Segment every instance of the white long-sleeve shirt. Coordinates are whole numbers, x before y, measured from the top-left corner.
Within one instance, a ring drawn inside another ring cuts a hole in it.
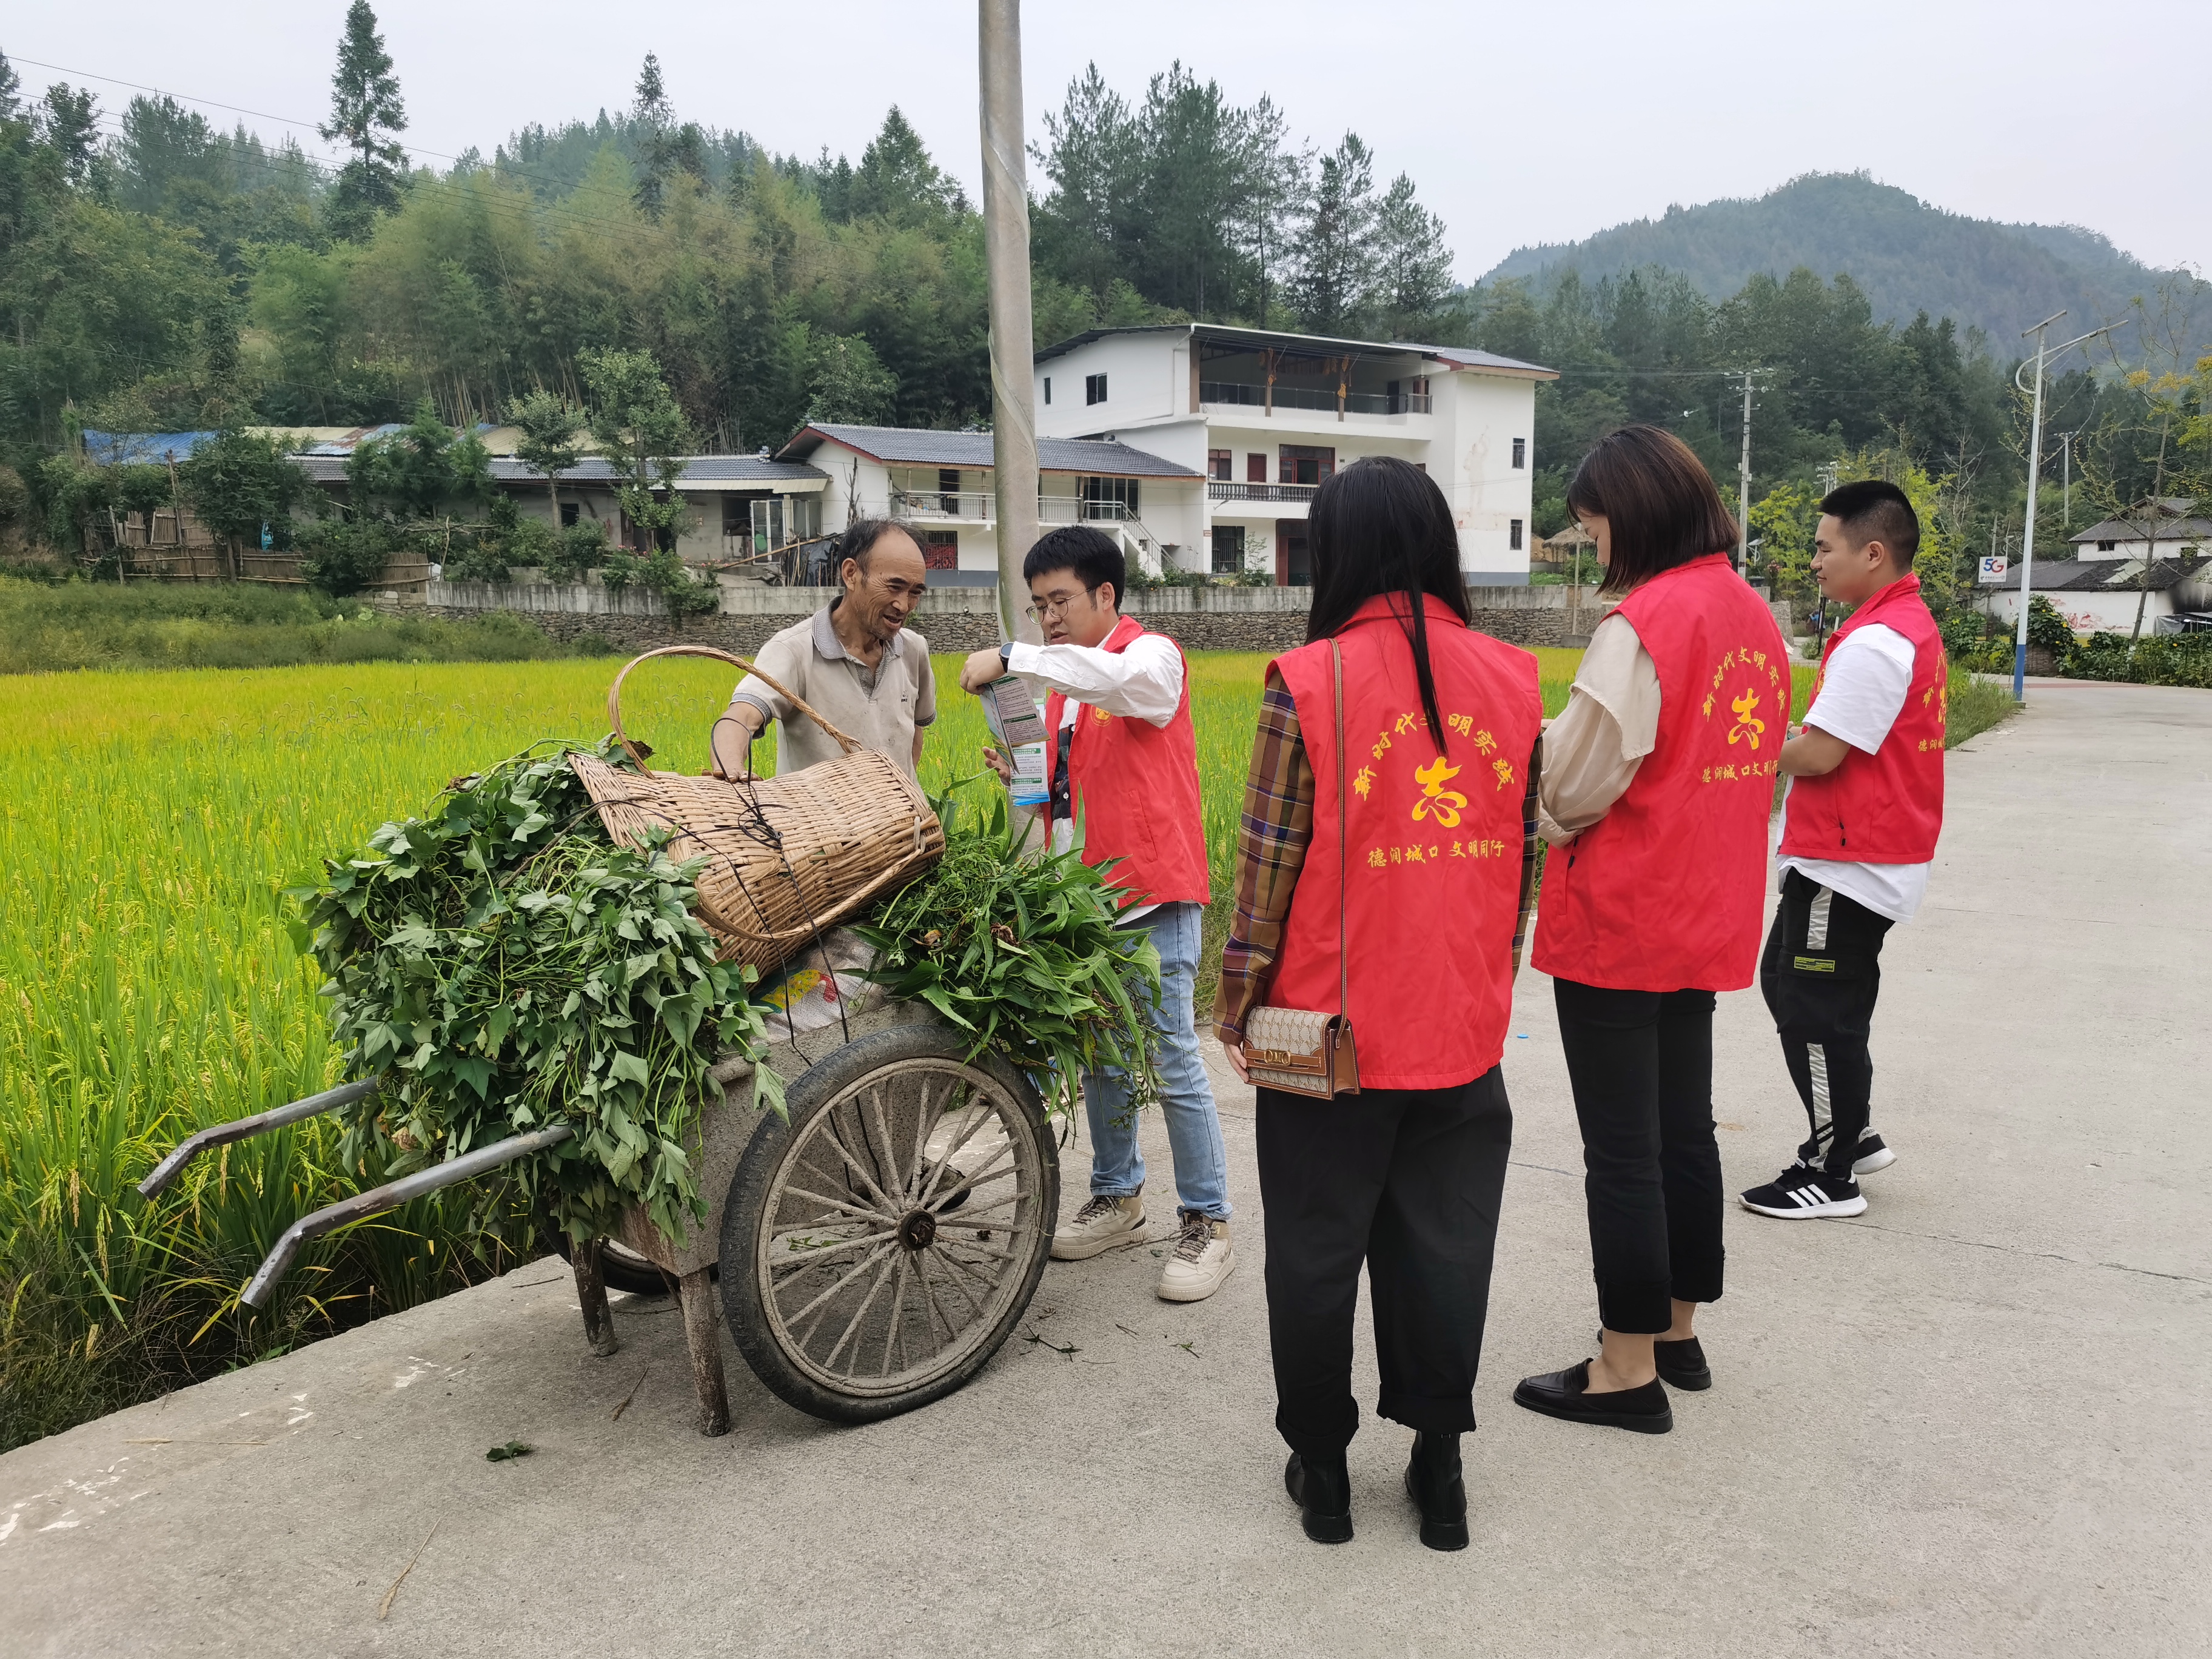
[[[1006,654],[1010,672],[1037,678],[1068,700],[1061,724],[1073,725],[1079,706],[1095,707],[1114,715],[1141,719],[1162,730],[1170,723],[1182,699],[1184,664],[1175,645],[1164,636],[1148,633],[1135,638],[1120,653],[1070,644],[1042,646],[1016,641]]]

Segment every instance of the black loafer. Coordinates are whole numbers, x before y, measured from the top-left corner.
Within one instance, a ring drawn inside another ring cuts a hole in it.
[[[1688,1391],[1701,1391],[1712,1387],[1712,1378],[1698,1337],[1672,1341],[1654,1338],[1655,1365],[1661,1381],[1668,1387]],[[1602,1330],[1596,1340],[1602,1345]]]
[[[1674,1425],[1671,1406],[1663,1386],[1656,1379],[1636,1389],[1591,1395],[1588,1391],[1589,1361],[1582,1362],[1565,1370],[1524,1378],[1512,1395],[1515,1403],[1533,1411],[1566,1420],[1620,1427],[1639,1432],[1655,1434],[1669,1432]]]
[[[1285,1490],[1300,1508],[1303,1528],[1309,1538],[1323,1545],[1348,1542],[1353,1535],[1349,1502],[1348,1472],[1343,1453],[1330,1458],[1308,1458],[1294,1452],[1286,1463],[1285,1477]]]
[[[1689,1391],[1701,1391],[1712,1387],[1712,1377],[1698,1339],[1694,1337],[1674,1341],[1654,1340],[1655,1364],[1660,1380],[1668,1387]]]
[[[1470,1539],[1466,1517],[1467,1504],[1457,1435],[1417,1434],[1404,1479],[1407,1493],[1420,1511],[1419,1540],[1430,1549],[1448,1552],[1467,1549]]]

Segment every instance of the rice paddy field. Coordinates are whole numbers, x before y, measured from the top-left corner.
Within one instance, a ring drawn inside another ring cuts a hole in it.
[[[235,1300],[246,1277],[291,1219],[356,1190],[357,1176],[337,1165],[335,1132],[314,1121],[207,1157],[157,1201],[141,1201],[134,1185],[173,1144],[198,1127],[283,1104],[338,1080],[311,964],[290,944],[283,888],[360,847],[379,823],[424,810],[447,781],[544,737],[598,738],[616,660],[332,665],[239,670],[0,677],[0,1449],[476,1281],[536,1248],[526,1217],[472,1214],[468,1188],[372,1219],[312,1245],[271,1310],[251,1316]],[[1217,892],[1224,892],[1263,657],[1218,653],[1192,658],[1198,749]],[[677,659],[653,664],[625,687],[625,723],[672,768],[697,770],[732,677],[719,665]],[[975,702],[957,691],[957,659],[938,659],[941,708],[922,769],[933,790],[977,769],[986,732]],[[1563,706],[1578,653],[1540,652],[1547,712]]]

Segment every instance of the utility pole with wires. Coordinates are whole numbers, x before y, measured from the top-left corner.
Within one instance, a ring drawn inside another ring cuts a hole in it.
[[[1033,392],[1034,355],[1029,218],[1024,171],[1019,0],[979,0],[980,97],[982,155],[982,201],[988,284],[998,568],[998,609],[1002,640],[1041,639],[1023,604],[1022,562],[1038,536],[1038,471]]]
[[[2036,339],[2027,483],[2015,647],[2014,691],[2015,703],[2025,703],[2024,684],[2032,597],[2032,579],[2040,453],[2045,363],[2066,351],[2110,331],[2110,325],[2096,329],[2055,348],[2046,349],[2045,336],[2049,326],[2068,314],[2063,309],[2021,333]],[[2014,375],[2015,386],[2025,394],[2031,389],[2020,384],[2020,374],[2027,367],[2024,362]]]
[[[1747,561],[1749,499],[1751,476],[1751,423],[1753,370],[1746,369],[1743,378],[1742,426],[1740,475],[1739,537],[1735,562],[1739,574],[1745,574]]]

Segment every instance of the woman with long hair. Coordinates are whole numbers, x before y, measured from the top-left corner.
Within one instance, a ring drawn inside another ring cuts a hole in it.
[[[1362,1261],[1370,1273],[1381,1381],[1377,1413],[1416,1431],[1406,1483],[1430,1547],[1458,1550],[1468,1542],[1459,1437],[1475,1426],[1472,1404],[1512,1120],[1499,1068],[1533,866],[1533,771],[1541,715],[1535,659],[1472,629],[1454,520],[1443,495],[1425,473],[1395,458],[1367,458],[1323,483],[1309,511],[1314,586],[1307,642],[1268,667],[1239,836],[1236,910],[1224,951],[1215,1026],[1233,1065],[1257,1087],[1257,1142],[1267,1243],[1266,1282],[1279,1431],[1291,1449],[1285,1480],[1310,1538],[1338,1543],[1352,1537],[1346,1452],[1359,1419],[1351,1385],[1353,1321]],[[1262,1008],[1344,1018],[1355,1053],[1358,1094],[1337,1099],[1301,1091],[1281,1054],[1246,1048],[1247,1030]]]
[[[1634,425],[1606,436],[1584,459],[1568,489],[1568,507],[1593,539],[1617,607],[1594,631],[1565,709],[1546,734],[1539,823],[1549,848],[1532,962],[1553,977],[1558,1018],[1584,1147],[1587,1203],[1601,1329],[1599,1356],[1564,1370],[1523,1380],[1516,1403],[1554,1417],[1659,1433],[1673,1426],[1666,1382],[1698,1390],[1712,1381],[1692,1322],[1696,1305],[1722,1295],[1723,1193],[1711,1111],[1711,1028],[1717,993],[1749,986],[1759,955],[1770,810],[1790,707],[1790,664],[1771,613],[1729,563],[1737,529],[1705,467],[1682,441],[1656,427]]]

